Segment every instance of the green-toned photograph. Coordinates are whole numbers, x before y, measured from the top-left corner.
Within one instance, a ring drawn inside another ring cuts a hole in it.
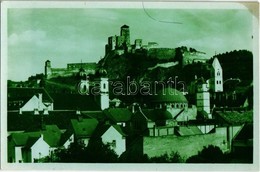
[[[1,87],[1,100],[5,102],[6,113],[1,113],[6,132],[2,137],[6,145],[4,158],[9,167],[24,163],[47,163],[51,165],[58,163],[114,163],[119,165],[123,163],[131,164],[136,163],[165,165],[174,164],[243,164],[253,165],[257,163],[258,149],[255,144],[259,139],[255,130],[259,124],[254,122],[258,119],[259,102],[255,102],[258,80],[258,52],[258,28],[254,3],[212,3],[144,2],[62,2],[46,7],[49,2],[39,3],[12,2],[3,4],[5,15],[0,17],[6,25],[1,25],[2,35],[6,40],[5,45],[1,45],[6,53],[2,56],[6,63],[5,73],[1,72],[1,80],[7,87]]]

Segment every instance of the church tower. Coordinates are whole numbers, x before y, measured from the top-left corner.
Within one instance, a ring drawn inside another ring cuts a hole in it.
[[[109,82],[107,77],[107,73],[106,70],[102,69],[99,72],[100,77],[99,81],[100,85],[100,94],[98,100],[102,111],[103,110],[109,108]]]
[[[45,77],[48,78],[50,77],[52,73],[51,68],[51,63],[48,59],[45,63]]]
[[[78,90],[81,95],[89,95],[90,93],[90,85],[89,76],[84,77],[86,78],[82,77],[80,82],[79,85],[78,89],[80,90]]]
[[[206,83],[203,78],[200,83],[197,84],[196,96],[196,100],[197,110],[201,112],[204,111],[208,114],[208,118],[211,118],[210,111],[210,95],[207,83]]]
[[[212,64],[211,71],[211,78],[210,87],[211,91],[216,92],[223,92],[223,75],[222,68],[217,58],[215,57]]]

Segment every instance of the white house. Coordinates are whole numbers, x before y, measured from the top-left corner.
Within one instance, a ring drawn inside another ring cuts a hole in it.
[[[8,110],[19,110],[20,115],[24,111],[34,111],[36,115],[37,113],[38,115],[39,111],[43,111],[46,113],[44,113],[45,115],[48,110],[53,110],[53,100],[46,90],[42,88],[8,88]]]
[[[126,147],[126,134],[123,132],[121,127],[117,125],[111,125],[101,136],[102,142],[106,144],[109,144],[111,147],[116,153],[116,154],[120,156],[124,151],[125,153]]]
[[[55,125],[46,125],[45,130],[32,132],[14,133],[8,136],[8,162],[14,162],[18,163],[25,162],[34,162],[41,161],[41,158],[43,158],[47,156],[50,156],[52,151],[56,149],[60,146],[61,132],[57,126]]]
[[[26,144],[24,151],[25,149],[25,154],[27,154],[25,160],[25,162],[36,162],[42,158],[43,158],[49,155],[50,147],[43,138],[43,137],[42,133],[41,136],[38,138],[33,138],[29,139],[27,145]]]

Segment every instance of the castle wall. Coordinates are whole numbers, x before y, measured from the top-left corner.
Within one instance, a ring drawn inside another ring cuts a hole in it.
[[[230,141],[235,135],[239,130],[242,126],[238,126],[234,127],[229,127],[230,133],[230,139],[228,143],[227,136],[227,128],[225,127],[216,128],[216,132],[211,134],[194,135],[190,136],[174,136],[152,137],[144,137],[143,140],[143,153],[148,155],[149,157],[153,157],[162,155],[166,153],[166,151],[169,155],[172,151],[177,152],[179,152],[181,156],[185,159],[189,158],[190,156],[197,155],[198,151],[202,150],[204,146],[213,145],[217,146],[224,152],[229,151],[230,145],[229,146]],[[159,143],[159,148],[154,146],[154,145],[158,145]]]

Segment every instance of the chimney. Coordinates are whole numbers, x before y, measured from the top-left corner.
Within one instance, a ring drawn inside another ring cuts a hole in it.
[[[34,110],[34,115],[39,115],[39,111],[36,107]]]
[[[19,108],[19,113],[21,116],[22,112],[22,108]]]
[[[76,113],[79,123],[80,122],[84,121],[83,120],[83,116],[81,114],[80,110],[77,110]]]
[[[76,110],[76,115],[81,115],[81,114],[80,110]]]
[[[44,108],[43,111],[43,115],[48,115],[48,108]]]

